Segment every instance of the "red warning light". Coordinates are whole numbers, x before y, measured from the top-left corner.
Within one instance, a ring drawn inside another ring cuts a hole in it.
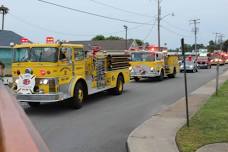
[[[42,69],[40,71],[40,75],[44,76],[45,74],[46,76],[46,71]]]
[[[26,38],[21,38],[20,41],[22,43],[28,43],[30,41]]]
[[[46,39],[46,43],[50,44],[51,42],[51,44],[54,43],[54,38],[52,37],[47,37]]]
[[[192,56],[188,56],[187,60],[191,62],[192,60]]]

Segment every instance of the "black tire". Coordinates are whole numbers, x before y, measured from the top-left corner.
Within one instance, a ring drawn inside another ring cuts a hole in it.
[[[192,71],[192,73],[196,73],[197,71],[197,69],[195,67]]]
[[[123,93],[124,83],[124,79],[122,75],[119,75],[117,79],[116,87],[112,89],[113,96],[114,95],[121,95]]]
[[[161,70],[160,75],[158,78],[158,81],[163,81],[164,79],[164,70]]]
[[[173,73],[168,75],[169,78],[175,78],[176,76],[176,68],[174,68]]]
[[[76,84],[74,91],[74,95],[71,101],[71,106],[75,109],[80,109],[83,105],[85,101],[87,95],[86,93],[85,86],[82,85],[84,84],[80,82]]]
[[[39,102],[28,102],[28,104],[30,107],[35,108],[39,107],[41,103]]]
[[[134,77],[134,79],[136,82],[140,81],[140,78],[138,77]]]

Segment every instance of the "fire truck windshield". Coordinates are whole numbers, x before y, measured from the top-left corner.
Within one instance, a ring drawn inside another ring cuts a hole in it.
[[[147,61],[145,62],[150,61],[155,61],[155,53],[149,52],[139,52],[141,53],[138,52],[136,53],[132,53],[132,61],[138,62],[139,61]]]
[[[29,62],[27,61],[34,62],[57,62],[58,57],[58,53],[57,48],[45,47],[35,47],[33,48],[19,48],[15,50],[14,61],[17,62]]]

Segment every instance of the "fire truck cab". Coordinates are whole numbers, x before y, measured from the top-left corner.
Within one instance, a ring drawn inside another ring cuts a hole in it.
[[[128,60],[128,56],[124,55],[112,55],[102,51],[93,53],[87,53],[83,50],[84,46],[79,44],[50,43],[40,44],[34,44],[27,43],[14,46],[14,60],[12,66],[13,83],[14,81],[13,89],[16,95],[16,97],[19,101],[26,102],[32,107],[38,106],[41,102],[55,102],[62,101],[66,99],[71,99],[70,102],[74,108],[81,108],[87,96],[96,93],[107,90],[116,95],[122,94],[124,84],[128,83],[130,78]]]
[[[166,77],[174,78],[179,71],[178,55],[172,55],[166,52],[167,53],[156,51],[149,51],[141,50],[143,51],[138,51],[131,53],[131,59],[130,66],[129,71],[130,69],[131,78],[135,80],[136,81],[138,81],[142,78],[157,78],[161,81]]]

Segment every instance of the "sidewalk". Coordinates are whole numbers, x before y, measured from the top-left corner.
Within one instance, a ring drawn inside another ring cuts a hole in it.
[[[129,152],[177,152],[179,151],[177,147],[175,139],[176,133],[186,122],[185,102],[185,98],[181,98],[181,99],[158,114],[145,122],[140,126],[133,131],[129,136],[127,142],[127,147]],[[189,95],[189,102],[190,116],[193,116],[207,100],[215,91],[215,80],[212,80]],[[220,76],[220,82],[219,80],[220,85],[224,83],[228,78],[228,71]],[[198,152],[204,152],[203,150]]]

